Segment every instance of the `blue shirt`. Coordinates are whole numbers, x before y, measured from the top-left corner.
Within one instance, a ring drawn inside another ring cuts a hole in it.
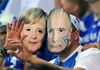
[[[74,67],[76,62],[76,58],[81,51],[82,47],[81,44],[74,52],[67,57],[61,62],[59,59],[59,57],[56,58],[50,61],[50,63],[54,63],[53,64],[61,66],[67,68],[73,68]]]
[[[81,19],[81,20],[84,22],[80,24],[81,26],[80,35],[82,38],[82,45],[90,43],[99,42],[100,42],[100,19],[99,19],[96,21],[94,21],[94,13],[92,13],[87,16]]]
[[[5,63],[6,68],[7,67],[11,67],[16,69],[17,70],[24,70],[24,62],[23,61],[18,59],[14,56],[12,55],[10,55],[6,58]]]
[[[15,56],[11,55],[9,55],[5,60],[5,66],[7,67],[11,67],[16,69],[17,70],[24,70],[24,61],[21,60],[16,58]],[[39,52],[37,53],[37,57],[42,58],[40,59],[48,60],[52,59],[51,54],[50,56],[47,52],[47,54]],[[49,55],[49,56],[48,57],[48,55]],[[56,56],[56,55],[55,54],[55,56]]]

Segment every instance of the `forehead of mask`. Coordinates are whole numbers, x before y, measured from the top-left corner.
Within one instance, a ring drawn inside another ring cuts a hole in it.
[[[58,10],[54,11],[53,14],[52,12],[48,20],[48,38],[49,42],[48,40],[49,44],[48,42],[49,46],[48,44],[49,47],[48,47],[51,52],[57,52],[55,53],[63,51],[66,47],[69,47],[67,45],[69,44],[68,40],[70,40],[71,30],[71,24],[68,17],[67,13],[63,12],[65,11],[60,10],[56,11]]]
[[[52,13],[49,18],[48,21],[48,30],[51,29],[51,28],[57,30],[55,29],[64,28],[68,33],[71,27],[71,24],[69,18],[67,14],[61,10],[62,11],[57,11]]]
[[[57,11],[57,12],[52,13],[49,18],[48,23],[48,35],[50,41],[51,39],[50,38],[51,36],[53,40],[54,37],[56,38],[60,41],[58,42],[61,42],[63,37],[65,37],[69,39],[70,39],[71,29],[71,24],[69,20],[68,16],[65,12],[61,11]],[[54,32],[50,33],[50,31],[51,30]],[[62,32],[59,31],[62,30]],[[55,36],[55,35],[56,35],[57,36]]]

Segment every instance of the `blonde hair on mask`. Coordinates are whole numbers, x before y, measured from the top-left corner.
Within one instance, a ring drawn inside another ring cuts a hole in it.
[[[46,18],[46,14],[42,9],[38,8],[31,8],[29,9],[23,13],[20,17],[21,23],[23,20],[25,24],[33,23],[37,21],[41,18],[44,17],[46,21],[47,16]]]
[[[40,18],[44,17],[45,19],[45,25],[46,25],[47,17],[47,13],[45,12],[40,8],[31,8],[29,9],[23,13],[22,14],[20,17],[20,21],[22,22],[23,20],[25,24],[34,24],[34,23],[39,21],[40,19]],[[45,47],[46,43],[46,39],[47,35],[46,37],[47,33],[46,35],[47,31],[44,36],[42,45],[40,49],[38,50],[41,52],[43,52],[45,50],[46,46]],[[45,28],[45,32],[47,28],[47,25]]]

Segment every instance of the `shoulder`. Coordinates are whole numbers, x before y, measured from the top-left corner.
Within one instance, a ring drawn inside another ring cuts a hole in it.
[[[99,55],[100,57],[100,50],[96,48],[91,48],[89,49],[88,49],[80,53],[78,56],[79,57],[91,56],[92,54],[92,56],[95,55]]]
[[[100,70],[100,65],[99,67],[100,63],[100,50],[96,48],[91,48],[87,50],[80,53],[76,59],[76,63],[74,69],[76,67],[80,67],[85,69],[88,70]],[[94,66],[95,66],[95,67],[94,68]]]

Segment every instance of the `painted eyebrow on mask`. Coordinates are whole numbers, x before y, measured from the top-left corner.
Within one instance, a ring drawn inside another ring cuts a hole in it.
[[[65,31],[67,29],[63,28],[57,28],[60,30],[64,30]]]

